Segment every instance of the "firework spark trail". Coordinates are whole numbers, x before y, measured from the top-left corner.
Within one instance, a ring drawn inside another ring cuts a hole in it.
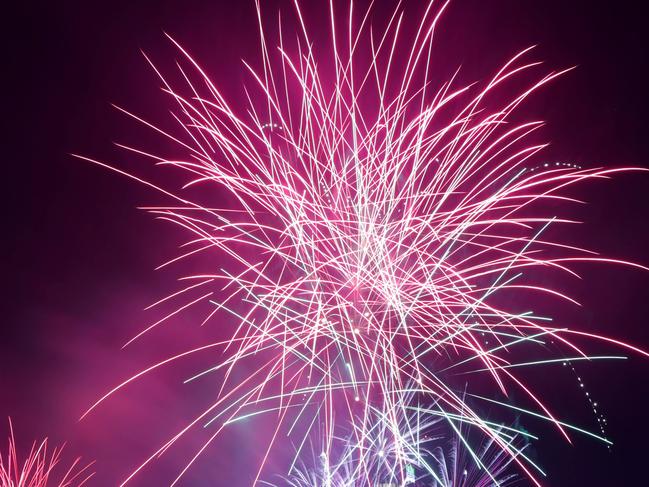
[[[464,438],[460,432],[448,444],[447,450],[443,447],[436,447],[432,454],[433,462],[439,473],[440,481],[436,477],[433,487],[486,487],[494,485],[503,486],[513,484],[517,479],[516,475],[507,472],[507,467],[512,463],[512,457],[507,454],[490,439],[474,452],[473,448],[466,446]],[[517,438],[513,436],[509,441],[513,444]],[[478,455],[478,462],[473,458]]]
[[[400,391],[404,407],[399,409],[396,418],[388,418],[384,411],[371,407],[372,423],[370,430],[360,432],[364,440],[363,444],[357,444],[353,436],[334,439],[341,443],[337,455],[332,459],[323,449],[317,450],[312,447],[308,463],[303,460],[292,469],[294,473],[281,481],[280,485],[289,485],[293,487],[321,486],[334,487],[368,487],[378,485],[406,485],[418,479],[433,487],[485,487],[491,485],[506,485],[516,479],[516,475],[505,472],[513,459],[490,439],[476,449],[469,446],[466,428],[460,423],[449,439],[448,434],[441,426],[442,418],[435,409],[418,405],[417,394],[422,391],[415,389]],[[522,437],[535,438],[528,433],[509,427],[501,426],[499,433],[522,457],[526,445],[516,446]],[[275,486],[270,482],[262,482],[266,485]],[[363,422],[351,423],[352,427]]]
[[[80,458],[75,459],[65,472],[61,473],[61,469],[56,470],[61,462],[62,447],[56,447],[48,450],[48,440],[44,439],[41,443],[33,443],[29,452],[22,461],[19,456],[12,423],[9,418],[9,442],[7,456],[0,455],[0,487],[81,487],[95,474],[89,471],[93,463],[82,466]]]
[[[347,487],[348,486],[367,487],[383,483],[395,482],[399,485],[405,485],[407,465],[419,465],[432,478],[442,483],[442,476],[427,463],[426,456],[432,456],[431,444],[438,439],[433,434],[435,428],[441,420],[414,406],[401,407],[394,417],[390,417],[381,409],[370,407],[371,427],[344,437],[334,437],[334,442],[339,444],[339,448],[330,448],[330,438],[325,437],[324,445],[316,451],[312,444],[309,461],[304,460],[304,455],[300,455],[299,465],[292,465],[292,475],[282,479],[281,485],[290,485],[294,487],[311,486]],[[404,404],[417,404],[415,389],[400,391]],[[363,428],[364,421],[349,422],[351,428]],[[269,482],[263,484],[276,485]]]
[[[186,160],[171,159],[128,146],[120,146],[164,166],[180,168],[192,178],[179,190],[169,190],[100,162],[85,158],[149,185],[175,200],[175,206],[148,207],[154,215],[179,225],[192,236],[172,264],[208,252],[218,252],[225,264],[216,272],[185,276],[182,288],[159,301],[186,299],[174,311],[134,336],[127,345],[188,308],[209,301],[215,305],[202,324],[226,313],[237,324],[227,340],[190,350],[156,364],[119,385],[89,409],[145,373],[212,347],[225,353],[225,359],[189,380],[214,372],[222,375],[222,386],[214,403],[160,448],[129,477],[127,481],[198,424],[219,425],[202,452],[227,425],[249,416],[275,417],[273,443],[280,435],[301,431],[300,445],[316,426],[326,432],[331,446],[340,423],[353,422],[356,445],[367,441],[377,409],[389,419],[406,406],[401,393],[412,380],[450,426],[469,425],[481,432],[538,484],[529,461],[465,399],[483,396],[455,391],[445,371],[486,372],[503,395],[518,389],[537,409],[524,412],[551,421],[569,441],[569,431],[586,431],[560,421],[524,381],[514,350],[555,342],[553,356],[534,363],[551,363],[566,356],[591,358],[575,338],[597,338],[645,355],[643,351],[619,341],[549,324],[545,317],[504,307],[496,297],[504,293],[540,293],[575,303],[565,292],[539,284],[534,270],[551,270],[577,276],[571,264],[586,261],[642,266],[607,258],[547,237],[547,228],[576,222],[548,214],[546,202],[579,202],[565,194],[567,186],[629,170],[545,165],[535,172],[528,169],[545,145],[531,142],[542,121],[514,122],[517,109],[534,92],[566,71],[552,72],[529,81],[541,64],[527,60],[531,47],[512,57],[487,83],[456,88],[455,77],[435,90],[430,80],[432,38],[446,3],[436,8],[431,1],[412,36],[403,33],[403,12],[399,4],[381,29],[373,28],[370,9],[357,14],[350,3],[346,27],[339,27],[333,1],[330,5],[332,57],[323,59],[309,35],[300,5],[295,2],[298,24],[296,41],[290,41],[285,21],[279,21],[277,50],[269,47],[259,2],[257,8],[261,36],[262,68],[245,64],[254,86],[245,88],[247,107],[232,106],[188,52],[170,38],[186,60],[178,65],[184,87],[178,88],[147,58],[177,107],[177,136],[120,108],[187,152]],[[198,185],[213,185],[227,191],[236,203],[224,209],[208,207],[186,195]],[[256,371],[241,382],[231,379],[236,368],[256,360]],[[528,86],[503,101],[502,88],[527,82]]]

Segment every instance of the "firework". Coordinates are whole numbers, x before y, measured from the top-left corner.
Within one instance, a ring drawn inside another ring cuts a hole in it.
[[[320,447],[316,449],[312,444],[306,460],[303,457],[305,448],[300,444],[297,449],[296,460],[289,470],[293,473],[278,485],[290,485],[294,487],[311,486],[345,487],[349,486],[368,487],[383,484],[405,485],[415,480],[416,470],[433,479],[441,480],[436,471],[430,464],[432,445],[436,440],[441,419],[437,416],[429,414],[417,405],[420,399],[415,388],[401,391],[401,403],[396,411],[387,411],[370,406],[369,418],[357,418],[348,425],[354,430],[344,437],[331,438],[326,434],[318,434],[322,439]]]
[[[11,420],[9,418],[9,439],[6,457],[0,456],[0,487],[81,487],[94,475],[89,470],[92,464],[82,465],[80,458],[75,459],[66,471],[60,466],[63,447],[49,448],[47,438],[39,443],[34,442],[24,460],[20,460]]]
[[[466,437],[458,433],[444,446],[439,446],[434,449],[431,463],[437,473],[432,480],[432,487],[487,487],[495,485],[503,487],[514,483],[517,479],[516,475],[508,471],[508,467],[513,462],[513,457],[509,455],[491,439],[487,439],[480,447],[470,447]],[[513,435],[506,435],[509,442],[513,445],[520,443],[520,437]],[[526,444],[517,447],[519,455],[523,455]]]
[[[395,425],[377,421],[373,430],[367,433],[373,438],[372,447],[366,451],[357,451],[355,443],[348,438],[341,439],[345,452],[333,461],[323,452],[317,455],[313,450],[310,466],[304,464],[294,468],[294,474],[277,484],[262,482],[268,486],[287,485],[294,487],[352,487],[386,485],[426,485],[432,487],[471,487],[506,486],[516,482],[517,476],[507,470],[513,459],[490,439],[477,448],[469,446],[465,436],[457,434],[448,440],[448,433],[437,421],[421,423],[422,415],[419,410],[414,424],[408,424],[404,431],[398,432],[391,430]],[[504,434],[513,445],[520,439],[516,435]],[[405,449],[411,453],[405,456],[401,453]]]
[[[540,63],[530,59],[531,48],[516,54],[486,82],[459,87],[455,77],[437,87],[432,84],[431,45],[445,6],[430,3],[410,34],[404,30],[404,14],[399,4],[378,29],[370,11],[355,11],[352,2],[339,13],[330,2],[330,46],[317,46],[309,34],[306,18],[296,1],[294,24],[280,19],[276,41],[268,39],[260,4],[257,8],[261,37],[261,63],[257,69],[245,63],[252,85],[245,88],[247,104],[233,106],[192,57],[172,39],[182,56],[179,84],[152,65],[175,106],[179,130],[175,134],[122,109],[182,149],[184,159],[123,146],[132,153],[183,171],[188,179],[183,188],[170,188],[92,160],[157,189],[174,202],[147,210],[187,230],[189,239],[174,264],[212,252],[221,257],[220,268],[183,276],[183,287],[161,300],[179,303],[173,312],[135,335],[129,344],[188,308],[212,303],[202,324],[231,323],[227,338],[178,354],[150,367],[114,388],[89,409],[142,375],[207,350],[218,352],[219,361],[188,380],[215,373],[223,382],[212,404],[155,451],[124,483],[195,428],[210,426],[214,433],[180,473],[176,482],[228,425],[260,415],[273,424],[273,434],[256,478],[277,441],[301,444],[317,434],[324,437],[324,459],[329,461],[336,438],[344,438],[358,454],[372,443],[378,416],[381,431],[399,431],[399,411],[405,407],[403,392],[412,381],[427,400],[429,414],[442,419],[456,438],[483,436],[490,452],[497,450],[534,483],[541,472],[481,410],[488,404],[551,422],[567,440],[574,431],[609,442],[605,437],[560,420],[525,381],[526,366],[614,357],[593,357],[582,348],[585,339],[596,339],[639,353],[645,353],[625,343],[552,323],[548,317],[529,309],[536,293],[577,304],[565,291],[548,287],[539,276],[548,272],[576,276],[575,264],[592,261],[631,265],[552,238],[548,229],[574,223],[553,213],[554,204],[577,202],[566,193],[570,185],[632,169],[581,168],[571,164],[538,163],[545,144],[533,142],[542,121],[516,121],[521,105],[532,93],[564,73],[551,71],[539,76]],[[454,374],[484,374],[493,385],[489,394],[455,382]],[[193,192],[200,187],[227,195],[232,204],[221,208],[205,202]],[[533,408],[516,406],[502,397],[516,390]],[[235,371],[255,367],[243,380]],[[341,434],[352,425],[351,437]]]
[[[362,419],[351,422],[351,426],[362,430],[358,434],[334,439],[333,444],[323,444],[319,450],[312,448],[308,456],[310,462],[300,461],[290,468],[294,473],[279,484],[295,487],[370,487],[378,485],[428,485],[432,487],[486,487],[492,485],[506,486],[517,477],[506,469],[514,459],[495,444],[492,438],[477,448],[470,447],[470,438],[462,425],[450,435],[443,419],[432,406],[422,407],[419,401],[429,399],[417,389],[410,388],[401,392],[402,399],[395,418],[387,416],[385,412],[372,407],[370,425],[364,429]],[[530,434],[515,428],[503,426],[493,429],[522,456],[527,443],[522,444],[521,437],[531,438]],[[361,443],[357,442],[358,436],[364,439]],[[271,487],[275,484],[263,482]]]

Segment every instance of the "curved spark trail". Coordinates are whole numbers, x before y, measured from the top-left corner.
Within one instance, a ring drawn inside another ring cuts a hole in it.
[[[280,20],[276,41],[270,42],[258,3],[262,61],[259,69],[245,63],[253,84],[245,88],[247,103],[232,105],[194,59],[172,39],[184,59],[178,64],[182,82],[174,83],[151,63],[175,106],[179,130],[174,134],[120,108],[180,148],[186,156],[173,158],[122,145],[135,154],[183,171],[191,179],[176,191],[92,160],[161,191],[173,204],[148,208],[154,215],[177,224],[191,235],[176,262],[209,253],[220,255],[221,268],[183,277],[183,288],[162,299],[181,303],[173,312],[134,336],[129,344],[191,306],[213,303],[204,325],[219,319],[233,325],[227,339],[185,352],[150,367],[113,389],[89,410],[138,377],[211,348],[219,361],[191,379],[217,373],[223,382],[211,406],[154,452],[124,484],[194,428],[209,426],[214,434],[180,472],[175,484],[225,428],[245,418],[263,416],[275,431],[257,475],[258,480],[275,443],[291,441],[298,455],[314,434],[323,437],[323,458],[336,458],[341,437],[365,474],[377,430],[393,440],[414,436],[417,426],[400,427],[412,383],[430,416],[445,424],[480,467],[480,457],[463,438],[480,434],[490,451],[498,450],[498,461],[484,466],[493,482],[502,474],[501,465],[511,463],[536,484],[542,472],[512,442],[512,432],[482,416],[482,406],[491,404],[548,421],[567,439],[575,432],[609,440],[560,420],[524,380],[526,367],[566,360],[594,359],[582,348],[586,338],[602,340],[641,354],[647,353],[625,343],[564,327],[528,309],[536,294],[576,303],[567,293],[544,285],[540,273],[552,272],[576,276],[575,264],[585,261],[641,266],[607,258],[557,240],[548,229],[575,223],[552,214],[557,203],[575,203],[566,190],[574,184],[633,169],[582,168],[537,162],[545,145],[533,142],[542,121],[517,122],[517,115],[527,97],[566,71],[538,74],[541,62],[530,61],[531,48],[514,55],[488,81],[458,88],[455,77],[436,87],[433,82],[431,50],[435,31],[447,4],[430,3],[411,34],[404,27],[404,14],[399,4],[381,27],[374,27],[371,10],[356,12],[351,3],[342,16],[330,2],[330,46],[318,45],[309,34],[305,17],[296,1],[296,24]],[[216,209],[192,194],[201,187],[228,194],[232,204]],[[491,395],[456,382],[455,374],[481,374],[492,384]],[[504,399],[513,391],[526,398],[524,408]],[[255,370],[242,380],[236,370]],[[432,454],[444,466],[444,456]]]

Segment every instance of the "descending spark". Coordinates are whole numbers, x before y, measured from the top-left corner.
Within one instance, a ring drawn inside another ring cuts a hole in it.
[[[56,447],[52,450],[48,446],[48,440],[44,439],[41,443],[33,443],[29,452],[24,459],[20,458],[14,435],[11,419],[9,419],[9,443],[6,457],[0,454],[0,487],[81,487],[94,475],[89,470],[92,464],[82,466],[80,457],[76,459],[65,471],[60,466],[63,447]]]
[[[280,18],[275,49],[267,36],[261,8],[257,2],[262,61],[259,69],[245,63],[253,84],[245,87],[245,103],[232,105],[188,52],[172,39],[185,61],[179,63],[180,85],[161,73],[147,57],[176,108],[177,133],[122,110],[178,147],[185,155],[169,157],[126,146],[120,146],[159,165],[180,169],[188,178],[181,189],[172,189],[88,158],[160,191],[174,203],[147,208],[155,215],[178,225],[190,235],[180,255],[167,263],[175,265],[211,252],[219,256],[221,267],[184,276],[182,287],[158,302],[177,303],[173,311],[135,335],[127,345],[191,307],[212,304],[201,325],[229,326],[224,339],[177,354],[133,376],[102,397],[90,410],[140,376],[210,349],[216,361],[188,381],[218,374],[222,384],[212,404],[162,445],[125,480],[125,484],[194,428],[211,427],[214,433],[179,473],[176,483],[226,427],[248,418],[265,418],[274,428],[256,479],[277,442],[303,444],[316,433],[325,435],[325,444],[332,444],[352,425],[351,445],[365,445],[376,431],[398,431],[398,412],[405,407],[403,392],[411,382],[427,400],[429,413],[443,419],[454,436],[464,427],[483,437],[490,451],[497,450],[535,484],[542,473],[481,410],[486,403],[550,422],[567,440],[574,431],[609,441],[581,427],[561,421],[525,379],[527,367],[594,358],[584,348],[585,339],[600,340],[647,356],[642,350],[622,342],[557,324],[530,309],[539,294],[578,305],[567,292],[544,285],[548,271],[575,277],[581,261],[643,266],[606,258],[558,240],[554,228],[577,223],[554,214],[555,203],[580,203],[566,193],[569,186],[591,179],[605,179],[627,169],[585,168],[570,164],[537,164],[545,144],[534,141],[542,121],[518,121],[521,104],[533,93],[566,71],[537,75],[541,63],[528,60],[531,48],[514,55],[489,81],[458,87],[457,74],[437,87],[433,84],[431,50],[434,34],[447,2],[438,7],[430,2],[411,36],[404,31],[404,12],[399,3],[383,25],[376,27],[371,10],[356,12],[350,2],[345,23],[330,2],[331,47],[315,43],[299,4],[295,2],[296,28]],[[481,374],[493,384],[490,394],[456,382],[456,374]],[[202,187],[228,194],[228,205],[205,204]],[[525,398],[525,407],[511,404],[512,391]],[[254,371],[241,380],[241,369]],[[481,456],[464,444],[475,460]]]

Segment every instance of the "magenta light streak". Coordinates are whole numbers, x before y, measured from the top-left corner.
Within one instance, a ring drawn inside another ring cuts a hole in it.
[[[14,434],[13,424],[9,418],[9,442],[6,457],[0,454],[0,487],[80,487],[86,484],[94,474],[90,469],[92,464],[82,464],[80,458],[76,458],[71,464],[62,465],[62,457],[63,447],[49,448],[47,437],[39,443],[33,442],[28,454],[23,459],[19,452]]]

